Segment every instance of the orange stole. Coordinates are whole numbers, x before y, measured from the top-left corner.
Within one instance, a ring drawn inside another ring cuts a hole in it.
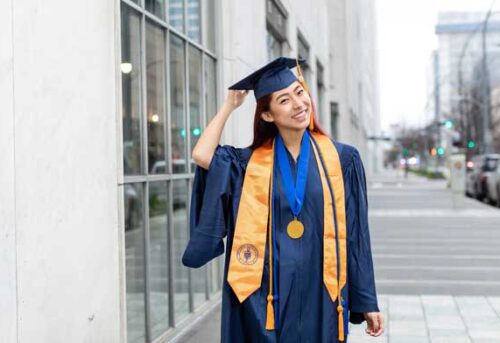
[[[241,303],[261,286],[265,253],[266,235],[268,233],[270,275],[269,279],[270,287],[267,302],[267,312],[266,329],[274,330],[274,318],[272,288],[272,206],[271,199],[273,182],[272,178],[274,155],[274,141],[270,141],[260,147],[255,149],[247,166],[238,211],[228,273],[228,282]],[[344,329],[343,308],[341,302],[341,291],[346,283],[347,257],[346,252],[346,230],[344,188],[342,169],[337,151],[334,145],[328,137],[314,132],[310,132],[313,138],[312,145],[320,173],[323,190],[324,216],[324,240],[323,247],[324,251],[323,272],[324,283],[333,302],[338,298],[338,322],[339,340],[344,341]],[[319,152],[315,144],[319,147]]]

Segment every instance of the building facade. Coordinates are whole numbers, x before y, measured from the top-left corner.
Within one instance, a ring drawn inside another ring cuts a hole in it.
[[[184,269],[180,260],[189,236],[189,207],[194,166],[190,154],[201,133],[224,100],[228,86],[278,56],[298,56],[308,60],[303,72],[312,94],[322,126],[338,140],[358,146],[369,174],[377,168],[376,148],[367,138],[378,133],[379,123],[374,4],[372,0],[315,0],[307,4],[294,0],[231,1],[227,0],[131,0],[68,2],[56,0],[46,2],[6,0],[0,4],[0,164],[0,256],[0,342],[166,342],[189,328],[201,314],[210,311],[220,298],[223,264],[220,257],[199,270]],[[242,147],[251,144],[255,102],[252,94],[229,118],[221,143]]]

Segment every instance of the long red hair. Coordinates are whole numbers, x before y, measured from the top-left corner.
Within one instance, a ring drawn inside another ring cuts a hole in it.
[[[253,141],[250,147],[253,150],[261,146],[269,140],[274,138],[278,134],[278,130],[275,124],[264,121],[261,117],[262,113],[270,110],[270,105],[272,97],[272,94],[268,94],[257,101],[257,103],[254,118],[254,134]],[[310,124],[308,129],[313,132],[316,132],[325,135],[327,135],[321,127],[318,122],[316,116],[316,110],[310,94],[308,93],[311,99],[311,103],[312,107],[311,117],[312,123]]]

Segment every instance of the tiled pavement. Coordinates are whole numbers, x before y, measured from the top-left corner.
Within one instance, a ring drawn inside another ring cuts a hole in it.
[[[500,297],[464,296],[430,295],[411,296],[405,295],[379,295],[379,306],[384,315],[386,325],[384,334],[379,337],[372,337],[363,332],[367,324],[355,325],[350,325],[348,343],[488,343],[500,343]]]

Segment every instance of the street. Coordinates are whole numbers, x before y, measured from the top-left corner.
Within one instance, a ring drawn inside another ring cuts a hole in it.
[[[380,307],[385,316],[386,328],[384,336],[373,338],[363,333],[366,324],[350,326],[349,343],[371,342],[376,343],[450,342],[448,343],[500,343],[500,209],[469,199],[464,199],[463,208],[453,208],[453,198],[444,181],[432,181],[410,174],[407,180],[400,171],[387,171],[369,180],[369,202],[372,245]],[[218,342],[220,322],[219,307],[207,316],[196,327],[176,342],[204,343]]]

